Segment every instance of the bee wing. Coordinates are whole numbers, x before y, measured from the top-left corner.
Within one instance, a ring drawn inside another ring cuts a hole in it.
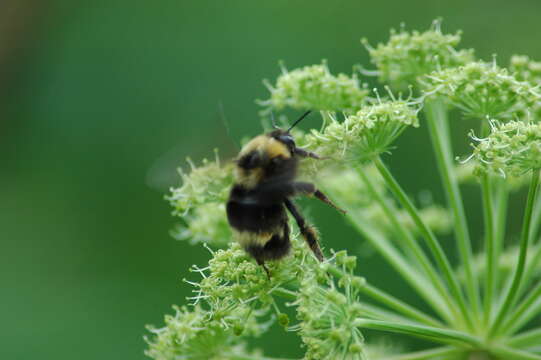
[[[178,159],[185,159],[189,156],[194,159],[198,164],[198,159],[208,158],[210,159],[216,157],[212,152],[213,149],[220,149],[220,158],[225,159],[234,159],[240,148],[231,137],[225,116],[223,106],[219,101],[217,111],[214,117],[216,123],[215,131],[203,130],[200,132],[207,137],[209,144],[216,144],[208,151],[206,149],[204,154],[194,154],[193,149],[187,149],[185,145],[180,142],[175,145],[155,159],[149,167],[145,176],[145,183],[152,189],[163,193],[168,191],[172,187],[179,184],[178,168],[182,165]]]

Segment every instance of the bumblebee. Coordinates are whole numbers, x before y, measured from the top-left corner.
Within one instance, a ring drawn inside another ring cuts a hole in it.
[[[295,204],[292,198],[299,195],[313,196],[342,212],[333,202],[312,183],[296,181],[299,159],[306,158],[322,159],[316,154],[296,146],[291,130],[295,126],[311,112],[307,111],[287,130],[280,129],[273,123],[274,130],[254,138],[243,147],[235,161],[235,183],[232,187],[226,207],[228,220],[236,239],[245,250],[250,255],[262,266],[270,277],[265,261],[282,259],[290,250],[290,231],[286,209],[294,218],[305,241],[317,259],[322,262],[324,258],[318,242],[318,236],[315,228],[307,223]]]

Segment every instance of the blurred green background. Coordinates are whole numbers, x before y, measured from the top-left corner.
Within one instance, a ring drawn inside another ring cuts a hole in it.
[[[278,61],[283,60],[290,69],[328,59],[331,71],[351,73],[353,63],[368,64],[367,54],[358,41],[366,36],[372,44],[388,39],[388,30],[405,22],[408,28],[425,30],[436,16],[444,17],[443,31],[464,30],[463,47],[474,47],[478,56],[488,60],[495,52],[503,65],[514,52],[541,59],[540,27],[541,1],[412,0],[408,1],[257,1],[105,0],[83,1],[5,0],[0,3],[0,242],[0,359],[143,359],[145,323],[161,324],[172,303],[182,304],[191,289],[180,279],[192,276],[186,269],[193,263],[203,264],[209,257],[206,250],[173,240],[167,233],[175,222],[163,197],[168,186],[178,183],[175,170],[189,154],[196,160],[211,156],[213,147],[220,147],[225,157],[234,154],[218,110],[221,103],[235,141],[261,131],[255,99],[268,97],[261,79],[273,79],[279,74]],[[406,133],[389,163],[408,191],[416,195],[422,188],[440,189],[435,167],[425,165],[432,160],[424,128]],[[327,246],[359,253],[360,240],[333,211],[313,204],[310,216],[318,222]],[[359,261],[362,274],[409,300],[409,291],[379,258],[366,256]],[[278,344],[297,344],[296,335],[276,332],[260,341],[271,355],[300,356],[298,348],[282,352]],[[456,134],[460,144],[458,153],[467,153],[466,125],[458,122]],[[468,201],[468,214],[474,223],[481,218],[475,194]],[[303,128],[317,125],[306,121]]]

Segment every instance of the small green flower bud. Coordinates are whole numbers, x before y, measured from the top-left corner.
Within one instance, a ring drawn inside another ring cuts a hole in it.
[[[410,85],[415,85],[419,77],[440,68],[460,66],[473,60],[473,50],[455,50],[461,39],[460,31],[455,34],[442,34],[440,27],[440,21],[435,21],[431,29],[422,33],[415,31],[410,33],[402,29],[399,33],[392,29],[389,41],[385,44],[378,44],[375,48],[368,45],[366,40],[362,40],[370,55],[372,63],[377,67],[380,81],[387,83],[395,89],[405,90]]]
[[[266,84],[272,94],[269,100],[261,102],[262,105],[270,106],[276,109],[281,109],[285,107],[291,107],[295,109],[307,109],[329,111],[337,111],[341,112],[358,110],[363,103],[368,93],[366,89],[361,88],[358,80],[355,75],[349,77],[343,73],[336,76],[331,74],[325,62],[320,65],[316,65],[308,66],[290,71],[283,69],[282,75],[278,77],[275,87],[267,83]]]
[[[286,328],[289,326],[290,320],[287,314],[284,313],[280,313],[278,316],[278,323],[285,328]]]
[[[472,155],[477,161],[477,166],[476,170],[479,175],[487,172],[498,173],[505,177],[508,174],[512,176],[518,177],[530,171],[539,171],[541,168],[541,124],[526,123],[519,121],[512,121],[504,124],[493,121],[491,122],[492,130],[488,137],[483,139],[473,138],[479,143],[474,146],[474,151]]]

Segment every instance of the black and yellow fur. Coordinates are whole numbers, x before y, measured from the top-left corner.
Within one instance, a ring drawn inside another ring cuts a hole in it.
[[[236,182],[231,190],[227,206],[228,220],[240,245],[261,265],[267,270],[264,264],[266,260],[277,260],[287,255],[291,246],[289,237],[290,231],[286,209],[290,212],[298,224],[300,231],[313,253],[321,261],[325,260],[318,244],[317,231],[306,222],[291,198],[297,195],[314,196],[330,205],[335,206],[328,198],[311,183],[296,181],[299,158],[306,157],[319,158],[316,154],[296,147],[294,140],[288,130],[277,129],[266,134],[255,137],[243,147],[236,160]],[[307,111],[301,119],[309,113]]]

